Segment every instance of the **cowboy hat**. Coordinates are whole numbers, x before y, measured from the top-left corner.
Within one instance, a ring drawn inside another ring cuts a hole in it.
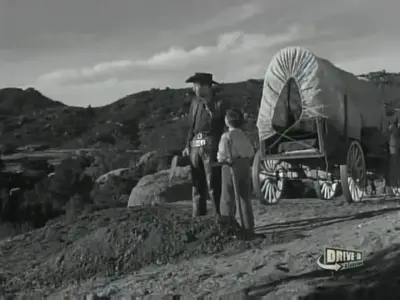
[[[220,84],[216,82],[213,80],[213,75],[209,73],[198,73],[198,72],[188,78],[185,82],[188,83],[193,83],[208,84],[212,85],[213,84],[218,84],[216,85]]]

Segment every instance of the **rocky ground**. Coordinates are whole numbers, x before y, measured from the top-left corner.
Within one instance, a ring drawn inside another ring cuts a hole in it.
[[[242,241],[236,238],[232,231],[221,231],[224,227],[211,216],[194,220],[190,219],[190,202],[184,202],[156,207],[106,210],[68,220],[60,219],[40,229],[0,242],[0,294],[26,294],[38,297],[48,296],[52,299],[62,298],[66,294],[82,294],[94,293],[100,296],[153,295],[170,293],[190,296],[211,295],[222,295],[240,291],[250,296],[258,296],[264,299],[293,299],[297,296],[307,294],[317,285],[334,283],[347,284],[360,281],[362,277],[367,276],[364,280],[371,290],[382,277],[386,288],[397,280],[399,271],[389,266],[396,263],[398,249],[400,224],[400,206],[397,201],[380,201],[372,200],[362,204],[349,205],[341,199],[326,202],[313,199],[284,200],[276,206],[267,207],[254,203],[258,233],[264,235],[252,241]],[[316,261],[325,246],[334,246],[364,251],[367,262],[361,267],[350,272],[343,271],[335,274],[318,269]],[[384,257],[388,249],[391,257]]]

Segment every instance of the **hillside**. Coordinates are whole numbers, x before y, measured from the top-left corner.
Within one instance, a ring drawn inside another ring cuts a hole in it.
[[[96,108],[80,108],[66,106],[45,97],[41,98],[35,97],[31,98],[18,96],[14,89],[4,89],[0,97],[0,103],[19,103],[18,107],[14,108],[12,114],[4,116],[0,122],[0,143],[12,143],[18,145],[24,145],[32,143],[45,143],[55,147],[68,148],[102,146],[108,145],[138,147],[144,151],[155,150],[161,147],[169,150],[183,147],[187,128],[187,122],[185,118],[191,98],[190,89],[154,89],[129,95],[111,104]],[[249,113],[256,114],[258,102],[261,96],[262,81],[257,80],[251,80],[244,82],[224,84],[219,87],[217,93],[219,97],[224,98],[237,105],[244,106]]]
[[[187,129],[186,115],[191,97],[191,89],[154,89],[129,95],[110,104],[102,107],[90,108],[71,107],[50,99],[33,89],[22,90],[14,88],[0,89],[0,144],[9,143],[17,145],[24,145],[34,143],[44,143],[54,147],[66,148],[89,147],[100,147],[112,145],[120,147],[138,148],[145,152],[157,149],[173,150],[183,147]],[[241,82],[223,84],[217,87],[217,97],[229,100],[233,105],[243,107],[253,120],[257,115],[258,107],[262,91],[262,80],[253,79]],[[388,73],[381,71],[359,75],[376,82],[379,86],[400,84],[400,75],[395,73]]]
[[[70,107],[50,99],[33,89],[22,90],[13,88],[0,90],[0,109],[3,113],[0,122],[0,144],[9,143],[17,145],[24,145],[34,143],[45,143],[53,147],[70,148],[115,146],[119,147],[138,148],[145,152],[162,148],[166,150],[175,150],[183,147],[187,130],[187,121],[185,117],[190,103],[191,95],[191,89],[154,89],[129,95],[110,104],[102,107],[90,108]],[[227,99],[232,105],[243,107],[253,121],[256,118],[262,91],[262,80],[253,80],[241,82],[223,84],[217,87],[217,97]],[[400,84],[400,74],[388,73],[382,71],[359,75],[369,79],[381,86],[387,85]],[[251,130],[255,128],[253,123]]]
[[[13,115],[17,116],[23,114],[28,114],[33,111],[53,107],[60,107],[65,105],[60,102],[55,101],[45,96],[35,89],[33,88],[28,88],[24,90],[17,88],[5,88],[0,90],[0,115]]]

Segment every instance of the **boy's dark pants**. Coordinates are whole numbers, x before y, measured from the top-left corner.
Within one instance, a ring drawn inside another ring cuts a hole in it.
[[[244,158],[238,158],[232,166],[235,174],[236,181],[241,203],[242,211],[243,211],[244,225],[245,229],[252,230],[254,229],[254,218],[251,200],[251,184],[250,163],[250,159]],[[235,218],[237,207],[236,209],[235,195],[232,175],[231,172],[231,167],[223,164],[221,173],[222,177],[221,212],[221,216]]]
[[[214,205],[216,214],[220,215],[221,182],[221,167],[212,166],[216,159],[216,151],[215,147],[195,147],[190,149],[190,163],[193,188],[192,189],[193,211],[193,217],[207,215],[207,199],[210,199]]]

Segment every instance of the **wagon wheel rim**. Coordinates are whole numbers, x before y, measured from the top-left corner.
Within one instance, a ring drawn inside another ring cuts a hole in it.
[[[261,185],[261,193],[263,197],[268,203],[273,204],[277,203],[280,199],[282,197],[284,184],[283,179],[283,175],[285,171],[283,164],[278,161],[274,160],[266,160],[261,163],[261,168],[259,177]]]
[[[320,191],[321,197],[326,200],[330,200],[334,198],[337,192],[339,185],[337,182],[321,181],[319,181]]]
[[[362,149],[359,144],[353,143],[350,147],[348,153],[347,159],[348,175],[347,179],[350,193],[353,201],[360,201],[366,194],[367,177],[365,165],[365,160],[364,155]]]

